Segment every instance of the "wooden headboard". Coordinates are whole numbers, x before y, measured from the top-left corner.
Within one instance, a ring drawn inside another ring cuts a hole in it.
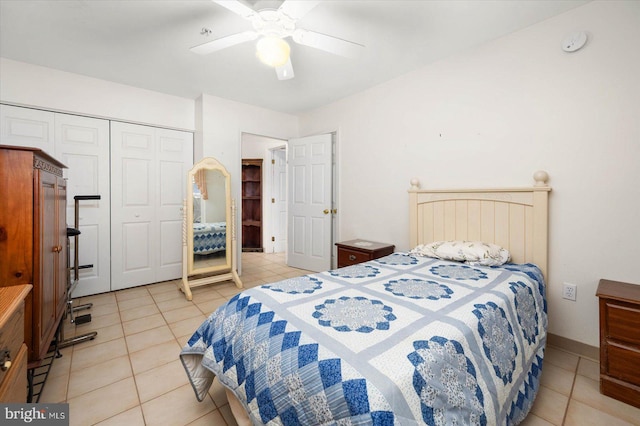
[[[420,184],[416,179],[412,179],[409,192],[410,248],[433,241],[450,240],[480,241],[497,244],[509,250],[514,263],[533,263],[537,265],[547,280],[548,220],[548,195],[551,189],[547,184],[548,174],[541,170],[534,174],[535,186],[523,188],[459,189],[436,190],[420,189]]]

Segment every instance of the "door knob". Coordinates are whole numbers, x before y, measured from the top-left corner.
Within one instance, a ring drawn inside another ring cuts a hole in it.
[[[327,213],[328,215],[330,211],[328,209],[324,209],[323,212],[326,216]]]

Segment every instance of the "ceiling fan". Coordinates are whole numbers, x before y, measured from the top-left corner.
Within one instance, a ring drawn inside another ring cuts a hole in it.
[[[242,43],[258,39],[257,48],[257,55],[261,61],[275,68],[278,79],[285,80],[293,78],[294,74],[290,56],[290,47],[284,39],[290,37],[298,44],[316,48],[334,54],[346,57],[354,56],[364,47],[363,45],[313,31],[308,30],[297,27],[296,22],[318,5],[321,1],[305,0],[285,0],[276,10],[270,8],[255,10],[238,0],[211,0],[215,3],[235,13],[251,22],[254,29],[220,38],[192,47],[191,51],[198,54],[207,54]]]

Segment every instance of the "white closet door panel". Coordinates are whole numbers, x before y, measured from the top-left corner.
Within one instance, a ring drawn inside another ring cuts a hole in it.
[[[193,163],[193,143],[192,134],[164,129],[156,129],[157,152],[159,168],[158,187],[156,188],[158,195],[157,211],[159,223],[159,270],[155,281],[163,281],[180,278],[182,274],[182,239],[183,201],[186,195],[186,177]]]
[[[111,237],[112,253],[111,264],[112,276],[111,291],[155,282],[155,272],[158,262],[154,249],[157,245],[156,218],[154,207],[156,203],[156,195],[154,190],[157,173],[156,158],[153,141],[155,134],[155,128],[116,122],[111,122],[111,190],[112,198],[111,206],[112,228]]]
[[[79,269],[79,281],[72,296],[77,297],[110,291],[110,190],[109,186],[110,174],[108,163],[109,155],[109,122],[106,120],[55,113],[55,157],[69,167],[64,171],[68,181],[67,198],[67,224],[71,227],[75,227],[75,195],[101,195],[101,200],[79,200],[78,228],[82,232],[78,238],[79,252],[79,265],[93,265],[93,268]],[[74,255],[75,249],[74,238],[71,238],[71,252],[70,265],[74,265]]]
[[[6,105],[0,105],[0,132],[2,144],[20,146],[40,148],[51,155],[55,154],[54,137],[54,113],[47,111],[43,111],[34,109],[17,107]]]
[[[137,125],[112,122],[112,290],[179,278],[182,272],[182,207],[186,189],[186,175],[192,164],[193,149],[192,134]]]

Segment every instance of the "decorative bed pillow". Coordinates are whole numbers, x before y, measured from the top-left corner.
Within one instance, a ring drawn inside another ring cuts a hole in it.
[[[420,245],[411,250],[412,254],[447,260],[463,262],[471,265],[494,266],[502,265],[510,260],[510,255],[509,251],[497,245],[478,241],[439,241],[426,244]]]

